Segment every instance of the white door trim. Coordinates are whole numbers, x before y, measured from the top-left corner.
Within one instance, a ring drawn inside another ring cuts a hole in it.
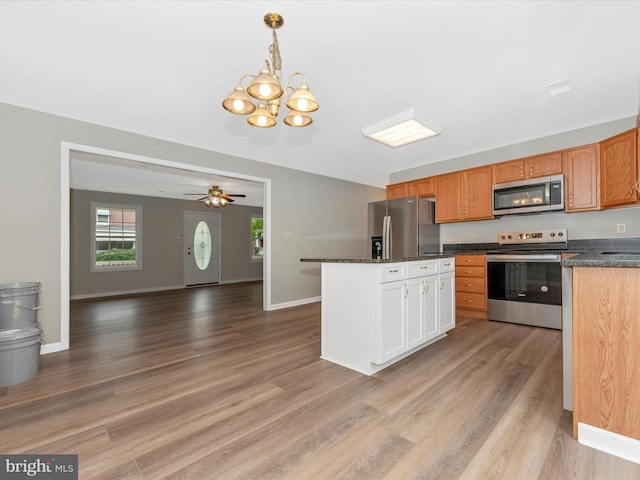
[[[48,344],[42,348],[41,353],[48,353],[69,349],[69,339],[70,263],[70,172],[71,152],[76,151],[114,157],[132,161],[209,174],[220,175],[257,182],[263,184],[263,217],[265,221],[264,233],[265,243],[265,257],[263,261],[263,310],[273,310],[271,299],[271,179],[259,177],[183,163],[170,161],[91,146],[61,141],[61,196],[60,200],[61,210],[60,226],[61,230],[60,297],[60,342]]]

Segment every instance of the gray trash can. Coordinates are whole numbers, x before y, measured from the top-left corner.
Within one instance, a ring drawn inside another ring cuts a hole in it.
[[[23,382],[31,379],[37,375],[39,370],[39,363],[41,339],[42,332],[39,326],[29,328],[0,331],[0,386],[8,386]]]
[[[0,330],[10,330],[33,327],[37,326],[37,312],[40,308],[39,301],[40,288],[41,284],[38,282],[26,282],[22,283],[0,284]]]

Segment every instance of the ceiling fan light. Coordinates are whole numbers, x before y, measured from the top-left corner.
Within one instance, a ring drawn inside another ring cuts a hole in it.
[[[272,75],[267,63],[265,60],[265,67],[261,70],[259,75],[251,82],[247,89],[248,94],[257,99],[266,101],[275,99],[281,97],[283,93],[283,90],[276,76]]]
[[[294,127],[303,127],[308,125],[312,123],[312,119],[306,112],[302,112],[294,110],[290,110],[286,117],[284,118],[284,122],[288,125]]]
[[[238,85],[233,92],[228,95],[222,104],[225,109],[230,112],[235,114],[244,115],[252,113],[256,108],[250,97],[246,93],[242,86]]]
[[[276,124],[276,120],[270,113],[267,109],[265,103],[260,103],[255,111],[248,117],[247,121],[252,125],[261,128],[267,128],[272,127]]]
[[[313,94],[309,90],[308,85],[303,84],[293,92],[286,103],[289,108],[301,112],[312,112],[318,109],[319,106]]]

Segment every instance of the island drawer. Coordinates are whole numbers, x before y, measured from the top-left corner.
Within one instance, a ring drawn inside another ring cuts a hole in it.
[[[384,283],[397,280],[401,280],[407,278],[407,263],[394,263],[392,264],[386,264],[379,267],[379,279],[380,283]]]
[[[411,278],[437,274],[439,270],[439,263],[437,259],[435,260],[430,260],[426,261],[414,262],[409,263],[408,272],[409,278]]]

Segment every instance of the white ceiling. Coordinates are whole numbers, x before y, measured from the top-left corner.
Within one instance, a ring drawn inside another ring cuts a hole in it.
[[[639,114],[640,100],[640,1],[305,1],[89,1],[0,1],[0,102],[7,103],[282,166],[381,187],[388,183],[388,173]],[[294,71],[303,71],[320,105],[312,125],[299,130],[280,124],[264,131],[247,125],[245,118],[227,113],[220,104],[245,72],[256,75],[267,55],[272,33],[261,20],[267,11],[281,12],[286,24],[277,32],[283,61],[283,83]],[[364,138],[359,129],[414,106],[445,127],[440,136],[395,150]],[[190,179],[173,187],[182,191],[188,185],[198,192],[217,180],[228,193],[244,193],[244,185],[213,178]],[[544,85],[569,78],[571,92],[551,97]],[[140,175],[134,193],[147,194],[142,189],[152,176]],[[87,168],[106,168],[99,161]],[[102,172],[114,185],[119,182]]]

